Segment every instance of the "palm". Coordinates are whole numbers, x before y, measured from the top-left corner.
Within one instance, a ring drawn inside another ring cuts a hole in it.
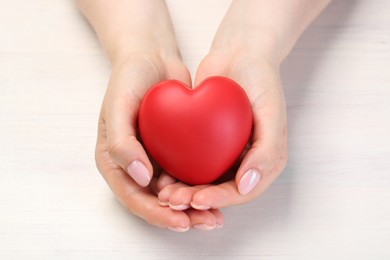
[[[266,189],[284,168],[286,157],[286,120],[283,93],[277,70],[259,57],[248,54],[213,54],[206,57],[199,66],[195,84],[210,76],[220,75],[232,78],[244,88],[251,102],[254,118],[254,124],[252,145],[243,158],[238,169],[234,169],[235,176],[217,185],[209,185],[198,187],[183,187],[183,184],[174,184],[160,192],[159,198],[174,203],[189,204],[196,208],[202,209],[213,208],[220,208],[249,201],[253,199]],[[246,170],[252,167],[260,168],[262,172],[261,182],[252,193],[244,196],[238,192],[240,180]]]
[[[142,98],[148,89],[157,82],[171,78],[176,78],[188,84],[190,78],[186,68],[180,61],[165,63],[160,59],[143,57],[139,59],[133,59],[125,63],[119,68],[114,69],[103,104],[100,116],[98,138],[96,149],[96,160],[98,168],[118,199],[125,207],[151,224],[162,227],[173,227],[180,231],[184,231],[190,226],[206,224],[210,226],[215,225],[217,218],[221,219],[220,211],[200,212],[193,210],[175,210],[160,205],[155,194],[167,184],[156,185],[155,179],[161,174],[157,169],[153,170],[140,142],[136,139],[137,133],[136,126],[137,112]],[[148,187],[141,187],[125,171],[128,158],[133,156],[134,152],[144,154],[144,161],[154,173],[154,177]]]

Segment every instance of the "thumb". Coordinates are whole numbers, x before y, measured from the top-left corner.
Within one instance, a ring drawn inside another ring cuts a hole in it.
[[[263,192],[278,176],[286,165],[287,159],[287,132],[285,116],[283,108],[283,101],[280,108],[277,101],[269,102],[266,107],[256,108],[257,104],[253,106],[254,125],[253,136],[253,143],[250,149],[245,156],[236,175],[236,183],[238,190],[241,195],[245,195],[256,196]]]
[[[146,91],[162,79],[171,78],[180,80],[186,83],[190,82],[190,76],[188,71],[180,60],[171,60],[169,65],[170,71],[165,71],[167,75],[159,73],[153,74],[157,71],[164,71],[161,65],[150,66],[151,62],[145,62],[144,58],[140,64],[137,63],[131,64],[130,68],[125,69],[125,71],[119,70],[111,77],[102,110],[102,117],[105,123],[106,131],[107,148],[110,155],[117,164],[136,182],[143,187],[148,186],[153,176],[153,167],[142,145],[137,138],[137,122],[139,106]]]
[[[106,130],[107,148],[110,155],[117,164],[138,184],[143,187],[147,187],[153,175],[153,167],[144,149],[141,144],[137,139],[137,129],[136,131],[137,120],[138,102],[129,102],[129,98],[124,95],[119,95],[115,98],[109,98],[105,103],[101,116],[105,123]]]

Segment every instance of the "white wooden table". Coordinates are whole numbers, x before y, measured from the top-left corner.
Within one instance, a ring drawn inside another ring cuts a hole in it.
[[[390,0],[359,1],[336,0],[302,37],[284,65],[282,71],[288,109],[289,131],[289,162],[283,174],[262,197],[249,204],[225,209],[225,228],[210,232],[192,231],[182,234],[152,227],[126,212],[116,201],[95,167],[93,158],[98,113],[110,71],[109,65],[94,34],[75,9],[71,1],[61,0],[2,0],[0,11],[0,259],[249,259],[390,259]],[[208,49],[215,31],[230,1],[225,0],[193,1],[169,0],[169,4],[184,59],[193,73]]]

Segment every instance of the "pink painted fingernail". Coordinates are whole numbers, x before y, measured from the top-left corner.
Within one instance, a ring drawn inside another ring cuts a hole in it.
[[[143,163],[137,160],[135,160],[127,167],[127,171],[129,175],[133,178],[133,180],[139,184],[140,186],[145,187],[148,185],[151,179],[149,175],[149,172],[146,167]]]
[[[169,202],[169,207],[174,210],[181,211],[185,210],[189,208],[189,205],[183,204],[178,205],[174,205],[170,203]]]
[[[170,230],[177,232],[185,232],[189,230],[190,228],[189,227],[185,228],[181,227],[169,227]]]
[[[204,205],[199,205],[191,202],[192,209],[193,208],[199,210],[207,210],[211,208],[210,206]]]
[[[241,195],[245,195],[251,192],[258,182],[259,181],[261,177],[260,173],[257,170],[251,169],[244,173],[244,174],[241,178],[238,187],[239,192]]]
[[[158,200],[158,203],[160,206],[167,207],[169,206],[169,202],[165,202]]]
[[[211,226],[204,224],[197,224],[192,227],[199,230],[208,231],[215,229],[217,226],[215,225]]]

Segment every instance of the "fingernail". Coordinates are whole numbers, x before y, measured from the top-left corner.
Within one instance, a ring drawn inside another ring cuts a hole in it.
[[[134,160],[127,168],[127,170],[129,174],[140,186],[145,187],[149,184],[150,180],[149,172],[146,167],[143,163],[137,160]]]
[[[159,200],[158,199],[158,204],[161,206],[165,207],[169,206],[169,202],[163,202]]]
[[[191,203],[192,208],[199,210],[207,210],[211,208],[210,206],[202,205],[198,205],[194,203]]]
[[[178,205],[173,205],[170,203],[169,202],[169,207],[174,210],[181,211],[185,210],[189,208],[189,205],[184,204]]]
[[[212,230],[216,228],[216,225],[211,226],[203,224],[197,224],[192,227],[199,230],[207,231]]]
[[[238,186],[239,193],[242,195],[245,195],[251,192],[256,185],[260,179],[260,174],[257,170],[251,169],[250,169],[242,176]]]
[[[189,230],[190,229],[189,227],[185,228],[181,227],[167,227],[171,230],[177,232],[185,232]]]

